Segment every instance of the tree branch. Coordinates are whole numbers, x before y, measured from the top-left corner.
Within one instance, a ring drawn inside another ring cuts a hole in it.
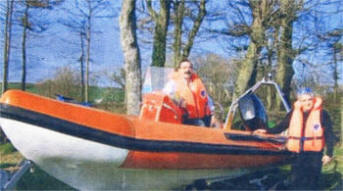
[[[201,0],[200,4],[199,11],[198,15],[195,21],[194,22],[193,27],[188,36],[188,41],[184,49],[183,53],[183,57],[188,57],[189,55],[194,42],[194,40],[202,22],[206,14],[206,2],[205,0]]]
[[[146,0],[147,6],[148,9],[150,14],[153,18],[155,21],[157,18],[157,14],[152,7],[152,0]]]

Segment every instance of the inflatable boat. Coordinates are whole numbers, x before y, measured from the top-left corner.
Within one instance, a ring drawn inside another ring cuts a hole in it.
[[[76,104],[63,102],[18,90],[9,90],[0,98],[0,124],[7,137],[26,159],[30,160],[51,175],[77,189],[83,190],[128,189],[132,190],[153,189],[170,189],[189,184],[198,179],[209,179],[219,177],[224,177],[245,172],[246,170],[283,163],[292,156],[284,148],[285,138],[281,136],[263,135],[253,135],[249,130],[235,130],[228,128],[209,128],[181,124],[180,109],[166,95],[156,92],[145,94],[140,115],[132,116],[116,114]]]

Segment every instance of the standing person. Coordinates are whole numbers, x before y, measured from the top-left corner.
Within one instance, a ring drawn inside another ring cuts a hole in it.
[[[188,60],[184,58],[179,64],[176,71],[171,75],[171,79],[166,85],[163,90],[164,93],[168,94],[177,105],[184,110],[183,124],[187,124],[201,126],[211,126],[211,118],[214,108],[213,103],[211,99],[208,95],[205,87],[198,75],[194,72],[193,68],[193,64]]]
[[[328,163],[332,160],[334,141],[334,135],[332,129],[332,123],[329,115],[327,111],[322,109],[322,99],[319,97],[314,97],[312,90],[308,88],[304,88],[297,92],[297,99],[292,110],[280,124],[275,128],[264,130],[260,129],[255,131],[254,133],[273,133],[271,134],[279,133],[288,128],[288,140],[286,146],[288,150],[294,153],[295,159],[292,164],[291,175],[291,188],[297,190],[313,190],[318,189],[318,183],[321,172],[322,165]],[[326,153],[323,155],[324,148],[326,145]]]

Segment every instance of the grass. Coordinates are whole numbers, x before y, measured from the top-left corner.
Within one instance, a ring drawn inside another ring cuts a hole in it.
[[[22,159],[23,161],[23,156],[18,152],[16,152],[15,148],[9,143],[4,144],[0,145],[0,168],[11,172],[17,169],[17,165]]]
[[[343,190],[343,146],[337,147],[339,146],[335,147],[334,158],[332,162],[327,165],[324,166],[322,170],[322,177],[320,183],[321,187],[325,190]]]
[[[336,168],[337,171],[343,174],[343,146],[339,147],[337,147],[339,146],[335,147],[334,156],[334,161],[337,161],[329,164],[331,165],[329,165],[323,168],[324,173],[325,172],[331,170],[332,168]],[[337,166],[333,166],[334,163]]]
[[[35,165],[31,170],[26,172],[23,176],[18,182],[16,186],[17,191],[18,190],[75,190],[75,189],[56,179],[45,172]]]
[[[16,150],[13,146],[12,144],[8,143],[4,144],[3,143],[0,147],[0,153],[5,155],[8,154],[15,152]]]
[[[31,83],[26,83],[26,91],[28,91],[34,93],[38,93],[37,88],[35,88],[35,84]],[[8,88],[11,89],[21,89],[21,83],[17,82],[11,82],[9,83],[8,84]],[[0,88],[0,93],[2,90],[2,85]],[[1,82],[0,84],[2,84]]]

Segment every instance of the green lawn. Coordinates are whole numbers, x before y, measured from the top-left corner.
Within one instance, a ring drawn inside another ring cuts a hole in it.
[[[322,174],[322,178],[320,182],[321,187],[325,189],[326,190],[343,190],[343,146],[339,147],[335,148],[334,156],[334,160],[329,164],[323,167]]]

